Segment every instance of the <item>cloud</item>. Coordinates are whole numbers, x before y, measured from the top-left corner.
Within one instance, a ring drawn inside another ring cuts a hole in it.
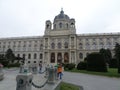
[[[119,12],[120,7],[118,2],[113,2],[112,0],[108,2],[103,2],[103,4],[101,4],[97,7],[96,8],[92,13],[83,23],[84,24],[79,25],[82,27],[78,27],[79,31],[78,30],[78,34],[80,31],[84,33],[104,33],[108,32],[106,33],[113,32],[119,32],[120,30],[120,26],[119,28],[120,22],[120,18],[119,20],[120,16],[120,10]]]
[[[120,5],[119,7],[120,1],[118,0],[75,0],[77,1],[69,0],[25,0],[0,0],[0,13],[1,11],[0,18],[0,37],[10,37],[25,36],[29,36],[44,35],[45,23],[46,20],[50,20],[53,22],[55,16],[59,14],[61,8],[63,8],[64,12],[71,18],[75,18],[76,22],[76,26],[77,32],[78,34],[85,33],[93,33],[112,32],[119,32],[120,30]]]

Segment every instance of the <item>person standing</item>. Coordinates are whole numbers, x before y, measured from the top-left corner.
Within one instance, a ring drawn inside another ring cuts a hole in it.
[[[39,63],[39,73],[41,73],[42,69],[42,63]]]

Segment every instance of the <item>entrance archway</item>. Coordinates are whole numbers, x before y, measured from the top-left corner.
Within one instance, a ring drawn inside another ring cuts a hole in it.
[[[57,61],[58,63],[62,63],[62,55],[63,54],[59,53],[57,55]]]
[[[69,63],[69,55],[66,51],[66,53],[64,53],[64,63]]]
[[[55,63],[55,53],[51,53],[51,63]]]

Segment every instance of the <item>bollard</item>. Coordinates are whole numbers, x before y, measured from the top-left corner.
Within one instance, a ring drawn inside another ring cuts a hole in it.
[[[20,67],[19,73],[23,73],[24,71],[24,66],[22,64]]]
[[[48,83],[55,83],[55,69],[51,67],[51,68],[48,69],[49,74],[48,79]]]
[[[23,73],[18,75],[17,74],[16,81],[17,81],[16,90],[32,90],[32,81],[33,77],[31,73]]]

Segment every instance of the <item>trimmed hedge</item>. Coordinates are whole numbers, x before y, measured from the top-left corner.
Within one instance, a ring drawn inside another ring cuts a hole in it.
[[[100,55],[102,54],[95,52],[97,53],[92,53],[87,56],[87,70],[90,71],[104,72],[107,72],[107,68],[104,57],[102,56],[104,55]]]
[[[77,70],[86,70],[87,67],[87,63],[85,61],[83,62],[78,63],[77,68]]]
[[[118,68],[118,63],[117,59],[111,59],[109,65],[110,68]]]

